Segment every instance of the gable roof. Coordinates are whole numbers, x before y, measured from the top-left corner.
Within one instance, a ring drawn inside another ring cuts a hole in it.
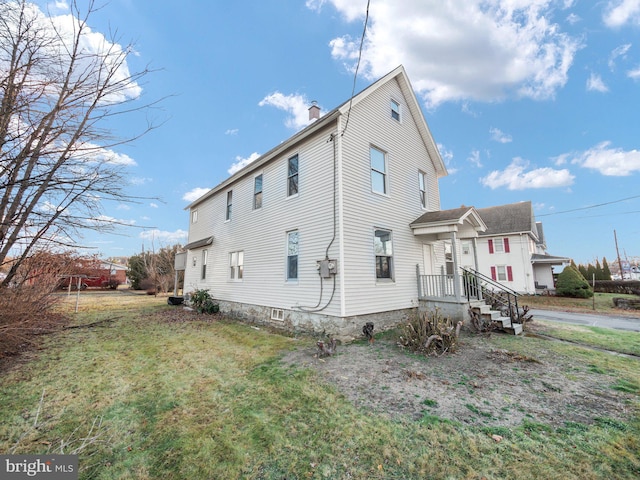
[[[538,241],[538,230],[533,212],[531,201],[522,202],[485,208],[478,209],[478,212],[487,226],[487,230],[480,236],[492,236],[504,234],[521,233],[528,233]]]
[[[473,232],[482,232],[487,228],[477,210],[473,207],[462,207],[455,209],[427,212],[411,223],[410,225],[415,235],[425,235],[445,233],[446,232],[459,231],[465,227],[471,228]]]
[[[203,202],[239,179],[262,167],[266,163],[279,156],[306,138],[337,123],[340,117],[348,114],[349,110],[391,80],[396,79],[407,102],[407,107],[415,121],[422,140],[434,165],[437,174],[439,178],[447,175],[446,168],[431,134],[404,67],[401,65],[366,88],[362,91],[318,119],[277,146],[267,152],[213,188],[196,200],[187,205],[184,209],[188,210]]]

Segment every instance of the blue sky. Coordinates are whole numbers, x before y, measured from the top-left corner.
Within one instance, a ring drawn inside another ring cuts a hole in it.
[[[441,208],[448,209],[470,204],[478,208],[531,200],[537,219],[543,222],[550,255],[569,256],[582,264],[604,257],[611,263],[616,257],[614,229],[622,256],[639,256],[640,210],[640,0],[402,0],[370,0],[368,25],[355,91],[359,91],[400,64],[404,64],[450,175],[440,180]],[[140,103],[165,98],[151,116],[161,126],[134,143],[117,150],[131,159],[129,193],[154,199],[131,205],[105,205],[105,214],[134,226],[112,235],[87,234],[81,242],[105,257],[135,254],[146,249],[186,242],[188,216],[183,207],[229,176],[230,172],[280,143],[305,126],[309,103],[315,99],[325,113],[350,98],[367,3],[363,0],[157,1],[111,0],[89,20],[94,33],[116,32],[122,45],[134,43],[136,53],[129,58],[129,70],[136,71],[148,65],[158,70],[144,79]],[[145,128],[147,118],[135,114],[109,127],[121,135]],[[37,3],[55,14],[69,13],[64,2]]]

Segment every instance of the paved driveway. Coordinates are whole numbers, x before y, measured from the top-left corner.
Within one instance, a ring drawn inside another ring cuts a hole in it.
[[[606,327],[610,328],[640,332],[640,318],[621,316],[567,312],[551,310],[531,309],[529,313],[533,314],[533,319],[547,320],[566,323],[593,326]]]

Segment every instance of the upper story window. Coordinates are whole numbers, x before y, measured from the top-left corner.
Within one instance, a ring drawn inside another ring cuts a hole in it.
[[[192,210],[191,217],[192,224],[193,223],[197,223],[198,217],[198,210],[196,209],[197,210]]]
[[[232,194],[232,190],[231,190],[227,192],[226,209],[226,213],[225,217],[226,221],[231,220],[232,208],[232,199],[233,195]]]
[[[263,177],[261,173],[260,175],[256,176],[254,180],[254,188],[253,205],[253,209],[260,209],[262,206],[263,181]]]
[[[376,279],[393,279],[393,253],[391,232],[384,230],[375,230],[374,237],[374,247],[376,270]]]
[[[287,192],[287,196],[292,196],[298,194],[299,185],[298,178],[298,154],[288,159],[288,172],[287,185],[288,183]]]
[[[400,122],[400,105],[397,101],[391,100],[391,117],[396,120]]]
[[[509,253],[510,251],[509,238],[498,238],[494,239],[488,239],[489,252],[490,254],[497,253]]]
[[[422,208],[427,208],[427,204],[426,183],[426,175],[423,171],[419,171],[419,181],[420,199]]]
[[[288,232],[287,237],[287,280],[298,280],[298,265],[299,243],[299,234],[297,230],[295,231]]]
[[[384,152],[374,147],[370,147],[371,182],[372,186],[372,191],[379,193],[386,194],[387,192],[387,173],[386,156]]]
[[[201,279],[204,280],[206,279],[207,265],[208,256],[208,252],[206,249],[202,251],[202,256],[201,275]],[[194,264],[195,262],[195,256],[194,258]]]
[[[230,279],[239,281],[243,279],[244,257],[244,251],[236,251],[230,253],[229,257],[230,273]]]

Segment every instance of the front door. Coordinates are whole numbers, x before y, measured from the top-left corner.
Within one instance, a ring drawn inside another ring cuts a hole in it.
[[[430,244],[423,244],[423,275],[433,275],[433,261],[432,257],[433,253],[433,246]]]

